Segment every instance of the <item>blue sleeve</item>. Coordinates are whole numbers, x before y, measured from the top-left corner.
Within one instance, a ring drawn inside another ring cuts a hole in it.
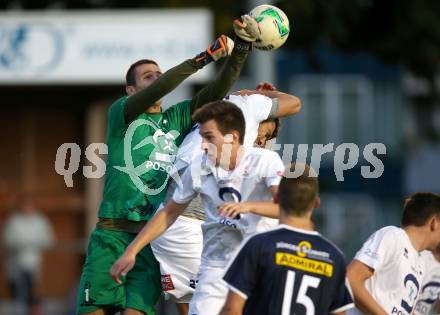
[[[223,279],[227,282],[229,288],[246,300],[253,290],[256,284],[259,266],[258,267],[259,259],[258,260],[259,252],[258,243],[254,237],[251,237],[245,244],[238,253],[227,270]]]

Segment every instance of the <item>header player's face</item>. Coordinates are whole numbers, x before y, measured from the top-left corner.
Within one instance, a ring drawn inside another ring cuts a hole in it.
[[[257,137],[254,143],[254,146],[263,148],[265,147],[268,140],[272,139],[276,126],[275,122],[271,121],[267,121],[269,122],[264,122],[259,124],[258,133]]]
[[[209,159],[217,166],[221,163],[220,162],[223,153],[224,153],[226,157],[227,152],[222,152],[224,150],[231,149],[231,145],[223,145],[226,144],[231,144],[233,138],[228,135],[224,136],[218,128],[217,124],[214,120],[210,120],[202,124],[201,124],[199,132],[202,138],[202,149],[206,152]]]
[[[154,64],[142,64],[137,66],[135,70],[136,82],[135,88],[136,92],[140,92],[139,91],[144,89],[152,84],[155,80],[159,78],[162,74],[160,67]]]

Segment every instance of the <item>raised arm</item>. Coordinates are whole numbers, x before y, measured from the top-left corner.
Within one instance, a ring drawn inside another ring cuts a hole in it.
[[[224,35],[222,35],[204,51],[193,58],[189,59],[174,67],[168,70],[150,85],[144,89],[130,96],[127,100],[124,109],[125,122],[128,124],[167,94],[173,90],[188,77],[196,72],[212,61],[216,61],[221,58],[231,54],[233,44],[231,39]]]
[[[223,66],[220,72],[216,77],[216,79],[205,87],[195,95],[191,102],[191,112],[194,112],[198,108],[209,102],[223,99],[226,96],[230,89],[236,81],[241,72],[245,61],[251,49],[252,45],[250,42],[246,42],[237,37],[236,36],[234,48],[231,55]]]
[[[198,108],[209,102],[219,100],[224,98],[237,79],[241,71],[248,54],[252,49],[252,42],[256,41],[260,33],[258,26],[258,24],[254,18],[248,15],[243,15],[240,19],[236,19],[233,23],[234,32],[236,33],[234,49],[231,56],[223,67],[221,71],[216,78],[216,80],[200,91],[193,99],[191,103],[191,111],[193,112]]]
[[[268,83],[264,83],[266,87],[271,87],[274,89],[259,89],[258,86],[263,85],[262,83],[258,85],[256,90],[241,90],[232,94],[237,95],[246,95],[259,94],[264,95],[270,98],[277,100],[277,106],[278,108],[276,114],[272,118],[278,117],[280,118],[297,114],[301,109],[301,100],[297,96],[281,92],[275,89],[272,85]]]
[[[110,271],[111,276],[117,283],[121,284],[122,282],[119,277],[120,275],[124,276],[134,267],[136,255],[146,246],[152,241],[158,237],[163,233],[174,223],[177,218],[189,204],[189,202],[182,204],[177,203],[172,200],[165,206],[165,208],[158,212],[144,227],[126,249],[124,253],[113,265]]]
[[[276,90],[270,91],[272,90],[262,90],[258,93],[273,99],[278,99],[278,110],[275,116],[280,118],[297,114],[301,108],[301,101],[297,96],[285,93]]]

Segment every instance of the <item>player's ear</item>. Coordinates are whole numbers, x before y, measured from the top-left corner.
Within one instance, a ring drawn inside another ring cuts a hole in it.
[[[279,204],[279,194],[280,193],[276,192],[273,197],[273,201],[275,204]]]
[[[439,223],[439,218],[436,216],[432,216],[429,220],[430,230],[432,231],[436,231],[439,229],[440,221]]]
[[[319,196],[316,196],[315,199],[314,203],[314,207],[315,209],[320,207],[321,201]]]
[[[231,133],[233,137],[233,142],[235,143],[239,143],[240,137],[240,133],[238,131],[234,130]]]
[[[135,87],[131,85],[127,85],[126,88],[126,93],[127,95],[131,95],[135,93],[136,92]]]

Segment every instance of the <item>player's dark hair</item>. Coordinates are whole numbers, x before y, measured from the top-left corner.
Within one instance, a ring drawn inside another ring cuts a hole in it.
[[[405,201],[401,222],[403,227],[412,225],[415,226],[421,226],[425,224],[428,220],[434,216],[438,216],[440,219],[440,197],[439,195],[427,192],[418,192],[413,194],[408,198]]]
[[[134,86],[136,83],[136,79],[135,70],[137,66],[144,64],[153,64],[157,66],[159,65],[154,61],[149,59],[141,59],[132,64],[127,71],[126,76],[126,85],[129,86]]]
[[[202,124],[210,120],[214,120],[217,124],[219,131],[224,135],[231,133],[233,131],[237,131],[239,134],[239,140],[240,144],[243,144],[245,132],[245,121],[244,116],[240,108],[234,104],[230,102],[221,100],[222,101],[215,101],[207,104],[195,111],[192,117],[193,121]]]
[[[275,128],[269,139],[266,140],[270,140],[273,139],[277,137],[280,129],[281,127],[280,119],[276,117],[277,118],[269,118],[261,122],[262,123],[272,122],[275,123]]]
[[[310,207],[310,206],[317,196],[319,191],[319,184],[318,179],[313,169],[312,169],[305,163],[303,174],[295,178],[283,176],[280,183],[278,191],[279,202],[280,210],[289,215],[300,217],[306,215]],[[286,167],[286,172],[287,174],[289,169],[291,174],[295,169],[297,164],[293,163]]]

